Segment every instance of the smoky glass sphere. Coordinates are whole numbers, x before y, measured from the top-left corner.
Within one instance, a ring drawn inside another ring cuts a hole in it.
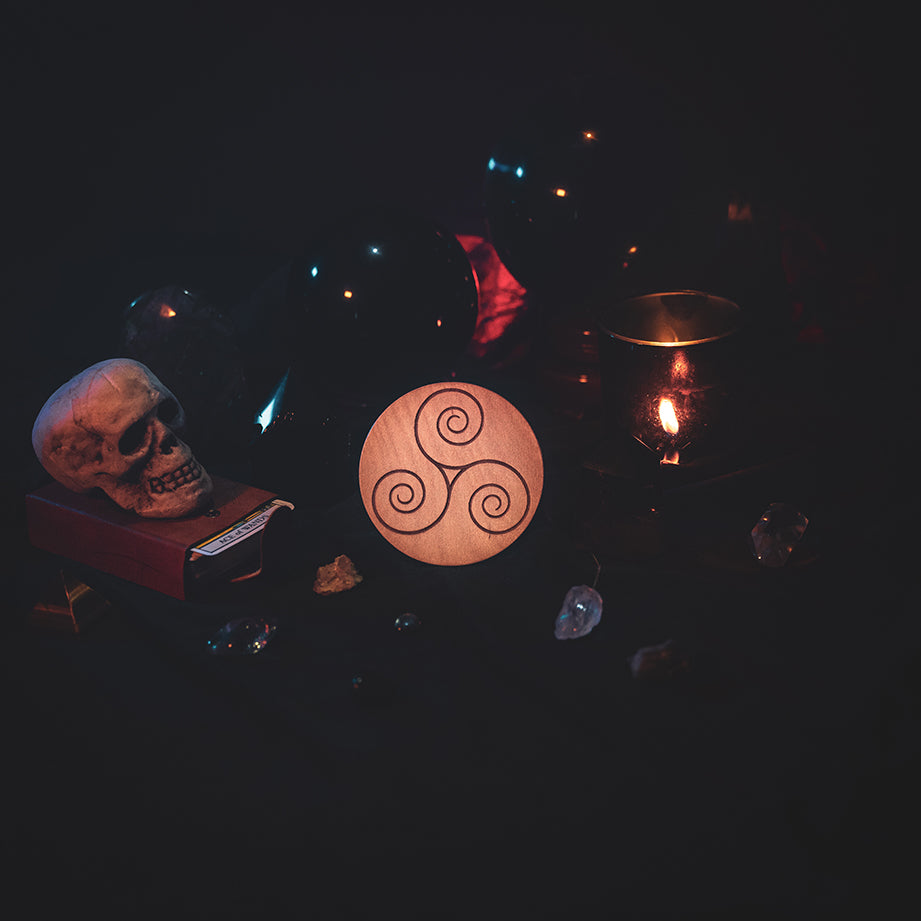
[[[288,292],[288,329],[292,363],[326,395],[362,400],[377,395],[395,396],[412,386],[449,375],[469,343],[476,325],[478,305],[477,282],[467,255],[455,236],[431,221],[395,208],[374,208],[352,215],[317,238],[293,263]]]
[[[252,437],[255,405],[246,380],[243,360],[233,320],[204,293],[174,283],[147,291],[132,300],[123,312],[119,341],[119,354],[140,362],[152,370],[175,394],[186,410],[185,436],[203,458],[213,459],[240,451]]]
[[[489,233],[500,259],[513,275],[552,312],[574,305],[614,274],[641,288],[693,287],[694,278],[678,266],[692,267],[709,258],[725,226],[729,193],[726,176],[720,174],[720,158],[710,154],[716,140],[637,102],[631,106],[615,105],[616,120],[609,113],[611,106],[544,107],[528,113],[494,146],[486,164],[484,190]]]

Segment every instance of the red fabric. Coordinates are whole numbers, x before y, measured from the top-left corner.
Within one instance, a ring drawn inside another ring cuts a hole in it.
[[[523,315],[526,309],[526,290],[519,284],[500,260],[492,244],[483,238],[475,235],[457,235],[469,258],[477,280],[479,299],[479,309],[476,327],[468,350],[474,358],[483,358],[488,355],[507,332],[513,323]]]

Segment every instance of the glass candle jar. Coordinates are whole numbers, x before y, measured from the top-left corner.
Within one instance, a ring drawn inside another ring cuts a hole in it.
[[[727,412],[731,402],[731,366],[735,349],[731,348],[740,327],[740,309],[733,301],[697,291],[674,291],[634,297],[601,309],[598,316],[602,384],[606,415],[612,425],[635,438],[659,459],[660,464],[680,464],[683,458],[714,444],[719,435],[727,435]]]

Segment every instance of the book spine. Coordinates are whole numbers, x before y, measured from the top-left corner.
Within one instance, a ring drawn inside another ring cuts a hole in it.
[[[26,497],[29,540],[38,548],[180,599],[185,599],[185,581],[184,574],[186,551],[184,547],[159,540],[151,536],[105,520],[88,513],[31,495]]]

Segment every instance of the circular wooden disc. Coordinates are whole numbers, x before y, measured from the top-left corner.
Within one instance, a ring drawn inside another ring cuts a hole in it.
[[[359,482],[363,504],[374,525],[393,546],[414,559],[438,565],[467,565],[493,556],[514,542],[527,528],[539,503],[543,483],[543,462],[538,442],[526,420],[514,406],[490,390],[471,384],[451,382],[426,385],[399,398],[380,415],[367,436],[360,459]]]

